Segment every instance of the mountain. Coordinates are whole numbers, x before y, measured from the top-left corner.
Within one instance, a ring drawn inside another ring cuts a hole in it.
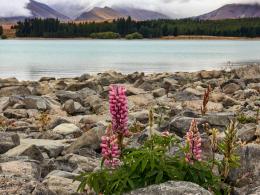
[[[130,16],[135,20],[143,21],[144,20],[162,19],[169,19],[169,16],[167,16],[158,12],[147,10],[142,9],[138,9],[126,7],[127,8],[113,8],[121,14],[126,16]]]
[[[61,20],[65,20],[69,19],[68,17],[53,9],[47,5],[33,0],[29,0],[31,1],[28,3],[26,8],[31,11],[32,17],[43,18],[57,18]]]
[[[251,18],[260,17],[260,5],[258,4],[228,4],[224,6],[223,6],[216,10],[206,14],[195,17],[195,18],[203,20],[213,20],[230,19],[247,18]]]
[[[94,7],[93,9],[87,12],[82,13],[79,17],[76,18],[76,20],[80,20],[95,21],[113,20],[113,19],[125,17],[125,15],[120,14],[120,13],[113,9],[109,7],[100,8],[98,7]]]
[[[19,16],[9,17],[0,18],[0,21],[5,22],[9,22],[14,23],[18,21],[24,20],[26,18],[57,18],[61,20],[69,20],[69,17],[68,17],[53,9],[47,5],[33,0],[29,0],[31,1],[26,5],[26,8],[31,12],[31,16],[27,17],[23,16]]]
[[[135,20],[144,20],[161,19],[165,19],[170,17],[154,11],[144,10],[145,9],[126,8],[121,8],[117,7],[113,8],[107,7],[102,8],[96,7],[91,10],[83,13],[78,17],[75,19],[80,21],[84,20],[89,21],[100,21],[111,20],[119,18],[125,18],[129,16]]]

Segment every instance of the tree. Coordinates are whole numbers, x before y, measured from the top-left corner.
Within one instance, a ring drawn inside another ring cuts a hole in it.
[[[0,26],[0,35],[4,34],[3,33],[3,28],[4,27]]]

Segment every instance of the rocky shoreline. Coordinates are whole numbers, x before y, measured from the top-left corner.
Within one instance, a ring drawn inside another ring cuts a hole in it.
[[[260,126],[257,111],[260,106],[260,66],[248,66],[228,71],[221,70],[215,71],[203,71],[191,73],[182,72],[174,73],[159,73],[146,75],[138,72],[126,75],[115,72],[107,72],[94,75],[85,74],[76,78],[63,78],[59,79],[48,77],[42,78],[38,81],[24,81],[20,82],[14,78],[0,80],[0,194],[40,194],[44,195],[55,194],[65,195],[70,194],[80,194],[76,192],[79,183],[73,180],[80,172],[92,172],[100,166],[101,159],[100,152],[100,140],[110,119],[109,115],[108,96],[109,84],[121,84],[126,87],[129,107],[129,130],[136,131],[134,136],[128,140],[130,146],[135,147],[139,145],[139,141],[145,134],[148,118],[149,109],[154,108],[156,123],[156,131],[168,130],[180,137],[184,136],[192,119],[196,118],[199,124],[199,129],[203,136],[203,126],[206,122],[212,127],[218,128],[221,132],[220,139],[226,126],[230,119],[237,118],[239,122],[238,137],[241,143],[241,148],[239,153],[241,157],[241,167],[230,172],[229,181],[235,185],[234,194],[260,194]],[[177,182],[168,182],[163,184],[166,190],[173,193],[173,186],[178,186],[176,193],[184,194],[185,189],[195,190],[201,194],[211,194],[193,183]],[[207,113],[204,117],[200,113],[204,93],[209,84],[212,89],[209,100]],[[158,187],[152,186],[146,189],[140,189],[130,194],[156,194]],[[206,137],[202,148],[207,151],[208,145]]]

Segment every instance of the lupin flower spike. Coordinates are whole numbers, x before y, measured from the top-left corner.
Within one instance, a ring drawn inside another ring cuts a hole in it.
[[[193,164],[194,161],[201,161],[201,152],[202,154],[201,145],[201,137],[198,129],[196,120],[194,118],[191,123],[190,128],[186,135],[186,142],[189,146],[189,150],[186,154],[186,161],[192,164]]]
[[[125,87],[116,85],[111,85],[110,88],[109,97],[110,111],[112,118],[112,129],[114,133],[120,134],[126,136],[127,136],[129,132],[128,129],[127,122],[128,124],[128,111],[127,98],[125,94],[126,90]]]
[[[104,162],[105,167],[114,169],[115,168],[118,166],[119,166],[120,162],[119,157],[120,159],[120,150],[118,146],[118,141],[116,135],[114,135],[110,125],[109,125],[106,131],[106,132],[105,136],[102,136],[101,141],[102,139],[101,145],[102,151],[102,155]]]

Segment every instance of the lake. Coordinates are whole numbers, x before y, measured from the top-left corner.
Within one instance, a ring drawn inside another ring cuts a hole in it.
[[[43,76],[69,77],[78,76],[84,73],[94,73],[103,72],[107,70],[113,70],[128,73],[138,71],[142,71],[148,73],[156,72],[195,71],[204,69],[207,70],[223,68],[229,61],[234,64],[247,63],[256,63],[260,62],[260,41],[244,40],[139,40],[135,41],[119,40],[0,40],[0,78],[12,77],[16,77],[21,80],[36,80]]]

